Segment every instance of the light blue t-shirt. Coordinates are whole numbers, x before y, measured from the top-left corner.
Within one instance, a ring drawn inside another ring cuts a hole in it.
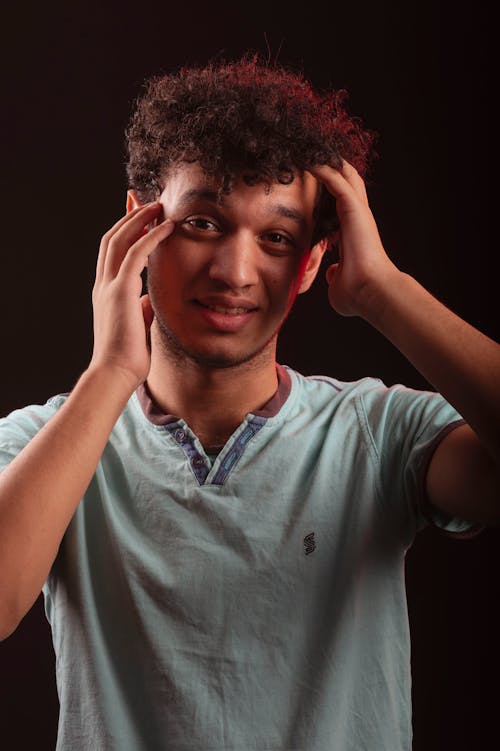
[[[305,377],[289,369],[280,369],[280,390],[270,407],[247,417],[212,462],[184,420],[160,415],[144,389],[133,395],[116,424],[89,487],[68,528],[44,589],[47,616],[52,626],[60,706],[58,751],[409,751],[411,747],[410,642],[404,578],[404,555],[425,520],[421,510],[426,465],[437,442],[461,417],[437,394],[387,386],[374,378],[346,384],[326,377]],[[65,401],[62,395],[41,406],[27,407],[0,421],[0,466],[6,465]],[[436,516],[437,523],[451,531],[467,530],[468,524]]]

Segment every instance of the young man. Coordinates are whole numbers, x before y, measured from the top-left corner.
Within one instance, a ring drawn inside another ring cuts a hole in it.
[[[12,413],[0,423],[1,618],[2,636],[9,635],[43,589],[57,657],[57,679],[61,706],[58,749],[181,750],[233,749],[335,751],[386,749],[408,751],[411,741],[409,642],[403,567],[405,553],[425,519],[456,535],[499,519],[500,347],[449,311],[389,260],[379,237],[362,178],[370,146],[370,134],[345,114],[340,96],[318,96],[300,76],[245,60],[154,79],[139,102],[128,133],[129,212],[102,238],[93,293],[95,342],[92,360],[71,393]],[[311,287],[330,237],[338,238],[341,260],[327,271],[330,304],[339,314],[362,316],[398,347],[440,393],[418,392],[370,379],[345,384],[331,378],[306,378],[275,363],[277,333],[297,295]],[[148,266],[148,295],[141,295],[143,267]]]

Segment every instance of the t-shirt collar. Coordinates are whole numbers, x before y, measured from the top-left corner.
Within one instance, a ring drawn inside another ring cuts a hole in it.
[[[278,380],[278,388],[271,398],[260,408],[252,412],[253,415],[266,418],[270,418],[276,416],[287,399],[290,393],[291,387],[291,379],[287,369],[277,363],[276,367]],[[180,417],[170,414],[166,414],[153,398],[146,381],[137,388],[136,392],[139,403],[146,418],[152,423],[156,425],[165,425],[169,423],[177,421]]]

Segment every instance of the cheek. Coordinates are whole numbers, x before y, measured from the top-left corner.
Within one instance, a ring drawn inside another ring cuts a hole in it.
[[[154,250],[150,255],[148,259],[148,274],[158,279],[164,280],[165,283],[173,278],[179,279],[183,274],[183,257],[181,253],[177,252],[175,248],[164,242]]]
[[[289,310],[297,296],[299,286],[304,272],[305,264],[301,262],[295,263],[288,268],[280,273],[270,273],[267,277],[267,283],[269,294],[274,302],[274,306],[278,311],[280,315]]]
[[[149,257],[147,271],[149,291],[157,299],[161,299],[172,296],[172,289],[180,287],[180,278],[179,269],[174,267],[172,263],[172,258],[165,253],[163,248],[157,248]]]
[[[309,257],[309,253],[304,253],[296,263],[290,276],[289,287],[290,290],[289,299],[293,301],[297,295],[306,270]]]
[[[153,270],[159,269],[164,265],[167,255],[169,249],[168,242],[163,242],[156,246],[154,250],[150,254],[148,257],[148,269]]]

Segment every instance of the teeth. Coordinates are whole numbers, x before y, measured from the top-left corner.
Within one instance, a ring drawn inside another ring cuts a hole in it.
[[[243,308],[227,308],[219,306],[206,305],[206,307],[216,312],[226,315],[237,315],[247,313],[249,309]]]

